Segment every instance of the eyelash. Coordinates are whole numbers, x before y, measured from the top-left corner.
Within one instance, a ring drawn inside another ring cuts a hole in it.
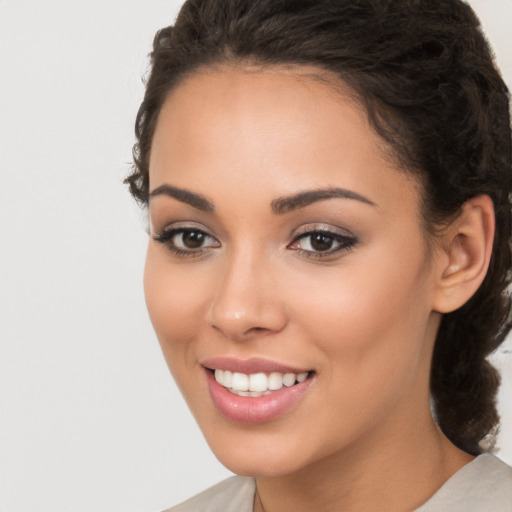
[[[296,236],[291,243],[287,245],[288,249],[296,250],[299,255],[312,259],[319,259],[331,257],[339,252],[351,250],[358,241],[355,237],[341,234],[324,228],[315,228],[313,229],[306,229]],[[220,247],[220,242],[203,230],[196,228],[177,227],[163,230],[152,238],[156,241],[164,245],[175,255],[180,258],[195,257],[201,256],[211,248],[215,248]],[[215,244],[204,247],[184,249],[177,247],[173,239],[178,235],[188,234],[194,233],[201,236],[206,240],[210,239],[215,241]],[[316,251],[292,247],[301,240],[310,237],[310,246],[313,235],[319,235],[338,244],[334,249],[330,248],[324,251]]]
[[[164,229],[154,237],[154,240],[164,245],[173,253],[178,257],[186,258],[187,257],[196,257],[202,255],[213,246],[201,247],[194,249],[184,249],[177,247],[173,241],[173,238],[180,234],[182,235],[195,233],[208,239],[215,240],[216,245],[212,247],[219,247],[220,243],[212,236],[207,233],[203,230],[196,228],[191,228],[178,227],[174,228]]]
[[[319,235],[338,244],[337,247],[328,249],[324,251],[313,251],[299,248],[295,249],[300,255],[312,259],[319,259],[331,257],[342,251],[351,251],[358,241],[354,236],[346,235],[323,228],[314,228],[312,229],[306,229],[296,236],[292,242],[286,247],[290,248],[300,240],[310,238],[310,246],[312,241],[311,238],[315,235]]]

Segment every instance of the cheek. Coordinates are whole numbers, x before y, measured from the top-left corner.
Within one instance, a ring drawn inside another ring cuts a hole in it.
[[[391,411],[410,409],[422,397],[428,395],[429,355],[430,346],[425,337],[429,320],[426,283],[420,265],[405,271],[402,265],[389,262],[377,266],[373,258],[373,266],[357,265],[340,270],[337,276],[317,282],[318,286],[309,286],[309,290],[317,290],[296,303],[296,316],[302,323],[296,328],[307,335],[309,342],[308,349],[319,363],[319,386],[322,390],[322,399],[309,414],[321,425],[331,425],[324,439],[324,448],[326,452],[362,433],[366,432],[385,421]]]
[[[187,342],[195,337],[201,326],[201,321],[204,316],[208,284],[208,280],[199,278],[187,271],[179,265],[170,265],[160,248],[149,245],[147,254],[144,275],[144,288],[147,307],[151,321],[169,366],[176,366],[175,360],[181,356],[186,357]],[[174,356],[171,361],[169,355]]]
[[[347,264],[336,271],[336,275],[317,281],[317,286],[308,285],[307,301],[295,303],[299,309],[295,316],[308,323],[308,330],[312,339],[316,339],[318,347],[331,359],[330,371],[352,386],[358,382],[364,387],[373,385],[383,379],[412,379],[416,368],[423,359],[425,347],[425,336],[430,315],[428,276],[423,264],[423,253],[417,249],[404,251],[401,257],[388,257],[389,249],[379,254],[373,252],[366,257],[347,259]]]

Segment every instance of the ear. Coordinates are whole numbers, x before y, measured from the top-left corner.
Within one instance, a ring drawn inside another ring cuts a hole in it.
[[[440,313],[449,313],[464,305],[475,293],[483,281],[487,272],[492,252],[495,227],[495,220],[493,203],[489,196],[481,195],[469,200],[464,204],[458,217],[448,225],[441,237],[438,249],[438,257],[436,262],[437,272],[437,283],[433,309]]]

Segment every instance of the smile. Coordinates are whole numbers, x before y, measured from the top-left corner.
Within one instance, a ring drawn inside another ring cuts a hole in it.
[[[306,380],[309,372],[295,373],[287,373],[273,372],[268,375],[262,372],[248,374],[219,369],[215,369],[214,374],[216,382],[223,386],[230,392],[239,396],[256,398],[262,396],[271,394],[273,391],[277,391],[284,387],[290,387]]]
[[[252,359],[244,361],[228,358],[217,358],[202,362],[203,367],[211,400],[216,409],[227,419],[239,423],[260,424],[277,418],[291,409],[304,398],[311,386],[316,380],[316,372],[312,370],[308,371],[260,359]]]

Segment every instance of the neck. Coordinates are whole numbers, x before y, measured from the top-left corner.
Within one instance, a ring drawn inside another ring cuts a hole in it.
[[[257,492],[253,512],[294,512],[342,510],[393,510],[397,512],[413,510],[426,501],[456,472],[472,460],[471,456],[457,449],[441,432],[429,416],[429,420],[419,419],[409,425],[404,424],[400,434],[396,435],[396,429],[388,431],[379,426],[379,436],[370,433],[355,446],[348,448],[326,458],[315,462],[290,475],[257,478]]]

